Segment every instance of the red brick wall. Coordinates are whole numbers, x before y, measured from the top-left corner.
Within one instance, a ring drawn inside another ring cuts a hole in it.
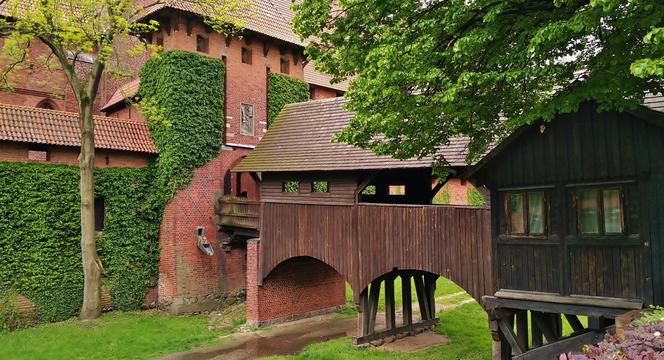
[[[80,149],[76,147],[57,146],[53,145],[36,147],[26,143],[0,141],[0,161],[11,162],[24,162],[45,163],[62,164],[78,166],[78,157]],[[126,167],[135,168],[147,166],[149,160],[152,155],[139,153],[96,149],[95,165],[100,168],[111,167]],[[40,150],[44,149],[48,151],[48,161],[33,161],[28,158],[28,152],[31,148]]]
[[[435,198],[440,199],[442,198],[442,194],[446,191],[450,194],[450,205],[468,205],[468,199],[467,195],[469,189],[474,188],[473,184],[467,181],[463,181],[458,178],[452,178],[447,180],[446,184],[443,187],[437,194]],[[436,183],[434,180],[433,187]]]
[[[263,281],[262,285],[258,287],[258,257],[260,245],[258,241],[248,241],[247,260],[247,322],[256,325],[264,325],[277,322],[288,321],[333,310],[345,304],[345,282],[342,276],[331,267],[321,261],[307,257],[299,257],[290,259],[278,265]]]
[[[162,305],[180,301],[193,302],[211,299],[227,291],[235,291],[244,289],[246,249],[234,247],[230,252],[223,251],[220,246],[222,240],[217,234],[217,228],[213,221],[215,194],[223,189],[223,182],[226,171],[242,157],[247,155],[250,150],[244,149],[231,149],[225,147],[220,151],[220,155],[202,167],[195,170],[192,182],[188,187],[177,192],[173,200],[166,206],[162,220],[160,237],[161,253],[159,284],[159,300]],[[206,236],[213,246],[215,252],[214,256],[207,256],[197,249],[195,232],[198,227],[204,227]],[[255,184],[243,181],[245,191],[255,197],[259,190]]]

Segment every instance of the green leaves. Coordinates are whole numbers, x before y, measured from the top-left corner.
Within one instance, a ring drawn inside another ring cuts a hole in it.
[[[77,167],[58,165],[0,163],[0,253],[0,294],[9,290],[27,297],[37,305],[39,318],[44,321],[63,320],[77,313],[81,305],[83,288],[83,272],[81,267],[79,198],[78,191],[79,171]],[[98,243],[100,256],[105,267],[104,279],[109,286],[116,309],[136,309],[142,304],[148,287],[156,284],[159,257],[158,244],[159,218],[152,212],[143,212],[150,192],[151,181],[148,169],[109,169],[96,170],[95,194],[104,199],[106,206],[106,218],[104,232]]]
[[[268,125],[272,124],[285,105],[300,102],[307,101],[309,98],[309,85],[305,82],[301,80],[277,73],[270,73],[269,76],[268,101]]]
[[[655,42],[664,21],[664,3],[653,0],[618,1],[614,0],[594,0],[590,2],[571,0],[514,1],[510,0],[443,1],[393,0],[350,0],[341,2],[334,8],[325,0],[304,0],[296,6],[295,30],[310,41],[306,51],[320,69],[338,79],[355,78],[346,96],[351,100],[347,108],[357,114],[349,127],[338,136],[339,140],[403,159],[434,154],[454,136],[470,137],[470,160],[476,159],[490,143],[522,125],[541,119],[551,119],[558,113],[575,111],[582,102],[595,101],[601,110],[632,108],[641,103],[644,93],[664,91],[661,70],[662,49]]]

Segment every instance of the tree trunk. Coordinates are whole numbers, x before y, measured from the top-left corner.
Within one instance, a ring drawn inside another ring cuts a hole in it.
[[[94,203],[94,163],[95,157],[93,112],[91,101],[81,101],[80,108],[81,136],[81,146],[79,158],[80,178],[80,187],[81,243],[82,261],[84,273],[84,291],[83,302],[79,317],[84,320],[98,318],[101,314],[101,275],[102,269],[101,262],[97,254],[96,243]]]

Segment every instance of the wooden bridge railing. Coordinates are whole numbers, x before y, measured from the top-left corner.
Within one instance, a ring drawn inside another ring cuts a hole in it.
[[[238,197],[224,196],[220,201],[221,205],[220,218],[220,224],[221,226],[258,230],[259,226],[260,205],[260,201],[256,200],[252,200],[245,197]]]
[[[309,256],[319,259],[336,269],[351,285],[358,295],[370,282],[393,269],[426,271],[446,277],[458,284],[479,301],[482,295],[493,295],[490,209],[485,208],[427,205],[362,204],[356,205],[326,205],[275,203],[264,203],[262,211],[261,246],[261,272],[264,279],[278,263],[293,257]]]

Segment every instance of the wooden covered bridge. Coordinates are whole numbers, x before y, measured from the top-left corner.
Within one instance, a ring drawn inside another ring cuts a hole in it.
[[[282,305],[292,309],[287,318],[317,309],[297,304],[315,303],[322,308],[343,301],[343,282],[351,284],[359,310],[357,344],[435,324],[435,279],[441,275],[457,283],[482,304],[489,316],[494,343],[494,359],[553,359],[559,354],[599,340],[621,314],[652,305],[664,305],[664,141],[664,106],[658,111],[642,107],[633,111],[600,113],[589,103],[575,113],[559,116],[550,123],[536,123],[519,129],[471,168],[464,169],[465,143],[459,140],[440,150],[455,169],[489,190],[490,209],[432,205],[432,199],[440,185],[432,186],[431,159],[398,161],[329,140],[347,124],[353,114],[343,111],[343,99],[288,105],[255,150],[234,171],[248,173],[261,184],[261,202],[221,204],[225,229],[247,231],[247,215],[260,239],[255,256],[248,254],[248,262],[255,265],[254,280],[248,275],[248,304],[250,298],[270,298],[263,307],[273,310]],[[380,287],[385,288],[386,327],[375,327]],[[395,295],[403,298],[403,322],[396,323]],[[405,280],[403,294],[393,294],[396,276]],[[320,265],[339,277],[333,279],[317,275]],[[410,279],[414,279],[417,298],[410,298]],[[572,333],[563,333],[563,321],[570,325]],[[258,290],[249,296],[253,280]],[[269,316],[284,316],[285,312],[271,312]],[[253,205],[253,214],[242,213]],[[300,274],[290,264],[299,264]],[[296,259],[317,259],[306,263]],[[253,317],[262,320],[263,311]]]
[[[351,286],[361,313],[356,344],[401,332],[410,332],[421,327],[431,327],[436,323],[434,294],[436,278],[443,276],[457,283],[479,301],[483,295],[493,294],[491,270],[490,210],[486,208],[432,205],[432,199],[443,184],[435,184],[431,171],[432,159],[400,161],[387,157],[374,156],[371,152],[331,141],[332,135],[346,126],[352,115],[343,110],[344,100],[335,99],[291,105],[287,107],[253,153],[237,166],[233,171],[251,173],[260,181],[260,249],[258,265],[258,283],[266,281],[275,268],[292,258],[310,257],[329,265]],[[241,228],[249,215],[233,213],[233,209],[243,205],[231,201],[221,207],[229,228],[235,220]],[[445,148],[446,156],[454,165],[463,167],[465,142],[460,141]],[[385,290],[386,327],[380,331],[375,327],[380,287]],[[396,324],[395,295],[403,298],[403,323]],[[403,294],[394,294],[394,279],[401,276],[403,287]],[[411,299],[411,278],[415,287],[416,299]],[[419,310],[413,318],[412,303],[417,303]]]

